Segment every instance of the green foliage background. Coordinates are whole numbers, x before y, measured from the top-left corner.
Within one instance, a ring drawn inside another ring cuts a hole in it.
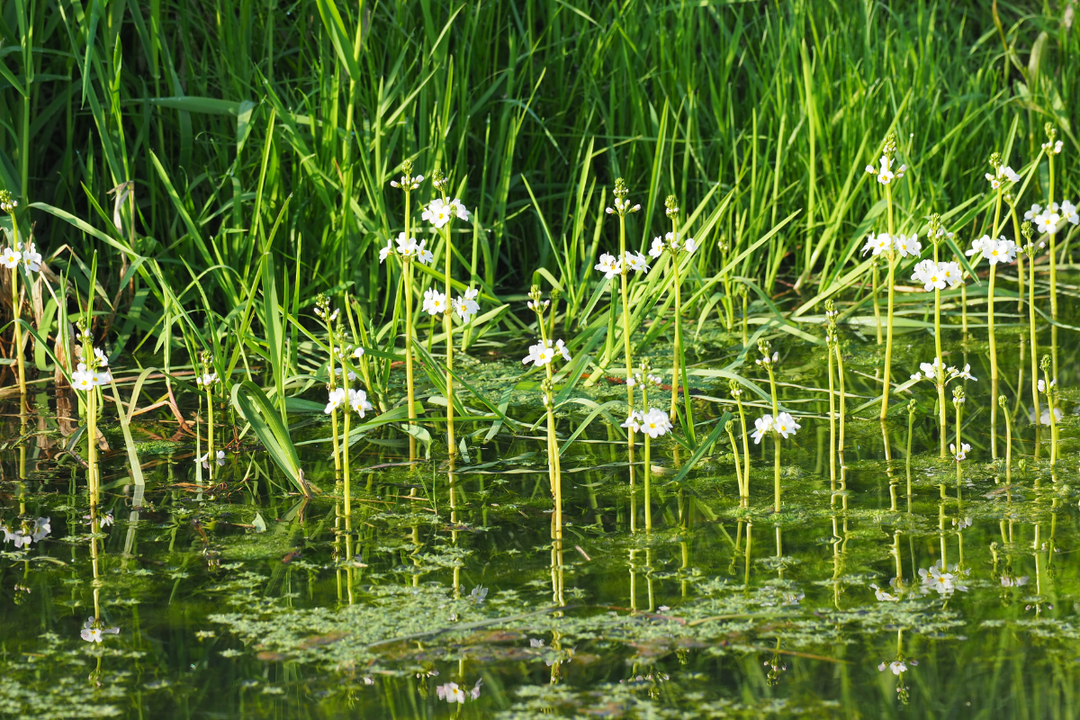
[[[887,129],[896,128],[911,175],[899,188],[902,227],[916,231],[929,211],[944,211],[985,190],[986,158],[997,149],[1016,168],[1035,157],[1047,119],[1059,125],[1070,156],[1080,151],[1073,125],[1078,105],[1080,42],[1072,3],[857,2],[586,2],[582,0],[359,2],[250,0],[185,2],[114,0],[7,0],[0,11],[0,182],[29,207],[39,243],[50,253],[66,243],[85,263],[92,248],[106,248],[98,278],[110,299],[128,278],[150,290],[147,306],[199,308],[196,279],[210,308],[239,307],[255,293],[263,250],[278,256],[277,268],[298,268],[292,292],[303,307],[318,293],[351,287],[374,317],[387,313],[385,269],[374,261],[376,249],[401,229],[401,200],[388,184],[406,156],[427,176],[436,167],[448,172],[476,219],[458,244],[464,266],[492,295],[520,292],[542,266],[570,285],[588,278],[591,250],[610,246],[615,229],[601,212],[615,177],[624,176],[642,207],[631,233],[639,247],[664,228],[662,197],[675,192],[689,211],[709,212],[733,191],[731,204],[702,240],[724,240],[736,251],[748,247],[794,211],[798,218],[745,260],[739,273],[771,290],[833,287],[857,261],[857,246],[881,209],[864,166],[873,160]],[[116,228],[111,188],[135,181],[134,219],[125,205]],[[713,242],[705,242],[702,275],[719,270]],[[1078,165],[1065,161],[1063,190],[1075,190]],[[86,221],[99,236],[76,229],[52,207]],[[291,195],[279,232],[269,231]]]

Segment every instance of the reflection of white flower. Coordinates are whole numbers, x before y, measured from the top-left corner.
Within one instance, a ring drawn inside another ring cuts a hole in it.
[[[121,631],[118,627],[108,628],[104,628],[101,623],[90,615],[84,623],[80,633],[81,638],[85,641],[90,642],[101,643],[103,639],[103,634],[117,634]]]
[[[436,688],[439,699],[444,700],[450,703],[455,703],[464,704],[465,700],[465,694],[456,683],[450,682]]]
[[[878,666],[878,671],[884,671],[887,669],[891,670],[893,674],[898,676],[907,670],[907,666],[903,661],[894,661],[887,664],[883,662]]]
[[[1000,579],[1002,587],[1020,587],[1026,585],[1029,579],[1028,576],[1023,576],[1014,578],[1003,575]]]
[[[871,584],[870,587],[874,589],[877,600],[885,602],[898,602],[899,597],[879,587],[875,584]]]
[[[1051,425],[1050,414],[1050,409],[1045,407],[1041,411],[1039,424],[1047,426]],[[1055,407],[1053,411],[1055,423],[1061,421],[1063,414],[1060,408]],[[1028,413],[1029,421],[1033,423],[1035,422],[1034,408],[1031,408]]]

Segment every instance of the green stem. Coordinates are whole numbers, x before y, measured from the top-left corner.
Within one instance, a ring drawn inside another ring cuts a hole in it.
[[[17,361],[18,380],[21,398],[20,405],[20,413],[21,415],[26,404],[26,388],[23,343],[20,318],[19,285],[19,264],[12,268],[12,303],[15,346],[14,351]],[[16,244],[17,242],[17,231],[16,233]]]
[[[216,457],[214,451],[214,424],[213,405],[210,384],[208,384],[206,390],[206,394],[208,410],[208,443],[207,450],[208,480],[212,481],[214,474],[213,469],[215,465]]]
[[[947,410],[945,394],[944,364],[943,359],[941,335],[941,290],[935,287],[935,312],[934,316],[935,330],[934,334],[935,342],[935,355],[937,366],[935,373],[935,381],[938,393],[940,436],[940,458],[944,460],[947,456],[946,450],[947,442]],[[934,261],[936,266],[938,260],[938,245],[934,246]]]
[[[882,400],[880,414],[880,419],[884,422],[888,409],[888,399],[890,387],[893,331],[894,298],[895,272],[896,260],[893,256],[896,252],[890,251],[888,282],[887,333],[883,378]]]
[[[991,398],[997,398],[999,379],[996,346],[994,307],[996,264],[991,264],[989,270],[988,301],[988,321],[989,349],[991,369]],[[997,413],[998,407],[996,402],[991,402],[991,447],[992,459],[997,459]]]
[[[651,437],[646,433],[644,437],[644,498],[645,524],[646,532],[651,532],[652,527],[651,506]]]
[[[1032,396],[1036,429],[1037,435],[1041,416],[1040,400],[1038,390],[1038,369],[1035,302],[1034,301],[1035,290],[1034,275],[1034,259],[1029,257],[1029,300],[1028,298],[1031,354],[1031,392]],[[1036,454],[1038,451],[1038,442],[1036,442]]]
[[[445,296],[446,307],[444,313],[444,329],[446,337],[446,355],[447,423],[448,456],[452,460],[456,457],[457,453],[454,424],[454,388],[452,371],[453,367],[453,335],[452,304],[451,299],[452,243],[450,230],[448,225],[445,229]]]
[[[679,270],[679,255],[675,251],[671,255],[674,273],[674,285],[675,307],[674,313],[675,333],[675,340],[673,358],[673,372],[671,396],[671,404],[669,416],[673,423],[676,417],[676,408],[679,391],[679,383],[681,375],[682,351],[681,310],[681,294]]]
[[[626,244],[625,221],[624,215],[620,214],[619,219],[621,278],[622,310],[624,351],[626,368],[626,381],[628,412],[634,412],[634,392],[632,383],[633,373],[628,284],[628,270],[626,260]],[[632,428],[627,428],[628,442],[628,454],[629,462],[632,466],[634,460],[635,433]],[[643,382],[647,381],[643,377]]]

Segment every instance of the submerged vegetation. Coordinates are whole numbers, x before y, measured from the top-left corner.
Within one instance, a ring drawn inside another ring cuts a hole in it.
[[[189,714],[294,712],[488,716],[745,717],[807,713],[967,712],[1010,714],[1026,695],[1049,698],[1031,716],[1071,717],[1079,573],[1065,554],[1076,540],[1075,299],[1073,245],[1080,232],[1077,114],[1080,48],[1074,4],[963,9],[943,3],[741,3],[663,6],[543,2],[349,4],[302,0],[287,7],[13,1],[0,10],[0,250],[3,434],[0,438],[0,571],[20,624],[5,632],[3,712],[44,717],[137,715],[168,706]],[[975,657],[990,673],[960,691],[955,674]],[[226,689],[220,706],[192,694],[201,681]]]

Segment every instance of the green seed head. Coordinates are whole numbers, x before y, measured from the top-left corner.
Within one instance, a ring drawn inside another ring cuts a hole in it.
[[[995,152],[990,155],[989,162],[992,167],[996,170],[1001,167],[1002,163],[1001,153]]]
[[[665,201],[666,215],[669,218],[674,218],[678,215],[680,208],[679,209],[677,199],[675,195],[668,195]]]
[[[1040,369],[1045,373],[1049,373],[1051,366],[1051,360],[1049,355],[1043,355],[1040,360]]]
[[[997,400],[999,407],[1003,410],[1005,410],[1007,406],[1007,399],[1005,395],[1000,395]]]
[[[625,199],[629,192],[628,188],[623,178],[616,178],[613,194],[620,200]]]

